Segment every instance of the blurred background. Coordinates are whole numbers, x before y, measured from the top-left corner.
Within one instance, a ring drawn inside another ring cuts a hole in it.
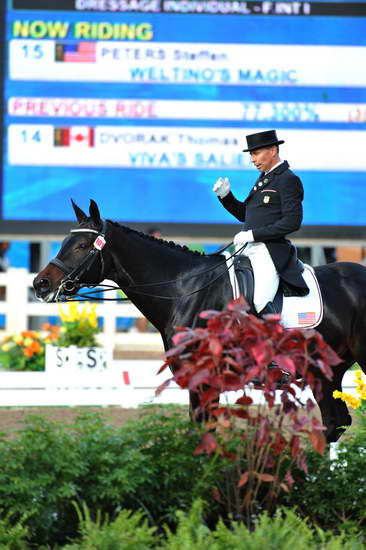
[[[236,197],[244,199],[258,175],[244,152],[245,135],[273,127],[285,142],[279,153],[302,179],[305,191],[303,227],[293,237],[302,259],[314,266],[331,261],[348,260],[365,263],[366,237],[366,139],[366,2],[195,0],[9,0],[1,11],[3,44],[1,64],[1,204],[0,237],[2,241],[0,268],[22,267],[36,273],[57,252],[62,238],[75,223],[70,198],[86,211],[91,197],[98,203],[102,216],[146,232],[157,230],[160,236],[208,253],[229,242],[241,227],[219,203],[211,188],[219,176],[229,177]]]

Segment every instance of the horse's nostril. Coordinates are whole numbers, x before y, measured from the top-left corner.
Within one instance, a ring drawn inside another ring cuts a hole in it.
[[[50,288],[50,283],[49,279],[45,278],[41,278],[36,282],[36,286],[37,286],[45,290]]]

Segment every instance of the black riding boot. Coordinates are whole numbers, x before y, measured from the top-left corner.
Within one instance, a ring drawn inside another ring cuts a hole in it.
[[[277,314],[278,312],[275,308],[273,302],[268,302],[265,307],[260,313],[259,316],[261,317],[266,314]],[[281,369],[282,373],[282,375],[280,379],[279,379],[277,383],[277,387],[279,388],[283,385],[289,383],[291,378],[289,374]],[[267,367],[270,369],[274,368],[278,368],[278,365],[274,362],[273,362]]]
[[[275,308],[273,302],[268,302],[264,308],[263,308],[259,314],[260,318],[262,315],[269,314],[274,314],[278,313]]]

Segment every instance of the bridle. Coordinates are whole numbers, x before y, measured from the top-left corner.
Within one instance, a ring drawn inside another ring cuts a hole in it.
[[[70,233],[83,233],[81,232],[93,233],[97,235],[92,248],[78,266],[72,269],[56,256],[49,263],[55,265],[66,275],[61,281],[54,297],[55,301],[80,301],[80,298],[97,300],[130,301],[129,298],[101,298],[85,293],[76,297],[68,297],[65,295],[73,292],[83,287],[92,288],[98,286],[102,286],[102,290],[94,290],[93,293],[108,290],[119,290],[119,287],[107,285],[84,283],[80,283],[80,279],[94,264],[98,257],[100,258],[101,268],[100,281],[104,280],[105,265],[102,250],[106,243],[107,221],[101,218],[102,226],[100,231],[89,228],[70,229]],[[227,273],[228,270],[226,266],[228,260],[240,254],[245,245],[242,248],[236,251],[223,261],[221,265],[225,265],[225,269],[217,276],[208,283],[199,288],[184,295],[176,296],[167,296],[148,293],[137,289],[140,287],[152,287],[175,283],[200,275],[205,274],[220,266],[217,265],[190,276],[170,281],[166,281],[154,283],[132,284],[127,287],[135,293],[151,297],[171,300],[178,299],[198,293],[208,287]],[[217,255],[229,247],[233,243],[229,243],[214,254]],[[64,295],[64,299],[59,297]]]
[[[89,228],[80,228],[70,230],[70,233],[78,233],[85,232],[97,234],[97,236],[93,243],[93,246],[77,267],[71,268],[56,256],[49,263],[54,265],[60,269],[66,276],[61,281],[56,294],[55,299],[57,302],[60,294],[72,292],[81,287],[80,279],[94,264],[98,257],[100,258],[101,266],[101,280],[105,279],[104,278],[105,265],[103,257],[102,250],[106,243],[105,237],[107,228],[107,223],[105,219],[102,219],[102,226],[100,231]],[[90,287],[95,285],[82,285]]]

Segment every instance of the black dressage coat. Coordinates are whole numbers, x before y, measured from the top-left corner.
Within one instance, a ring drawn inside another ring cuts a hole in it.
[[[281,279],[293,288],[295,294],[302,295],[308,294],[308,288],[302,276],[300,266],[297,260],[296,249],[286,237],[290,233],[296,231],[301,225],[303,215],[302,202],[304,194],[301,180],[289,168],[289,162],[285,161],[267,175],[262,172],[247,198],[243,202],[236,199],[231,191],[227,196],[220,200],[224,207],[240,221],[244,223],[244,230],[252,230],[254,241],[265,243],[278,273]]]

